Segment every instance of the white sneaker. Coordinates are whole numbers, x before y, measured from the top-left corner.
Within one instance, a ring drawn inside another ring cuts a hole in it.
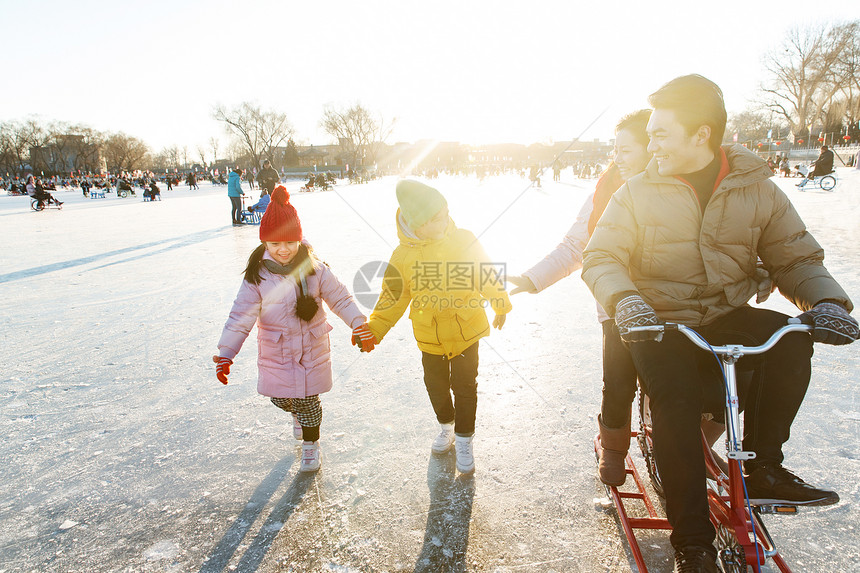
[[[455,442],[456,464],[458,470],[462,473],[471,473],[475,468],[473,452],[472,436],[467,437],[455,436]]]
[[[320,448],[318,440],[317,442],[304,442],[302,445],[302,457],[300,465],[300,472],[310,472],[317,471],[320,467],[321,463],[320,458]]]
[[[451,448],[454,442],[455,435],[454,430],[454,423],[449,424],[440,424],[441,430],[439,434],[432,443],[431,449],[433,453],[440,454],[448,452]]]
[[[294,414],[292,415],[293,421],[293,435],[296,440],[303,440],[303,432],[302,427],[298,420],[297,416]]]

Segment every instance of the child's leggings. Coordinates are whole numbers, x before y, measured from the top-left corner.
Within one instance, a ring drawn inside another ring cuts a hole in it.
[[[449,359],[443,355],[436,355],[422,352],[422,362],[424,369],[424,382],[438,422],[455,424],[455,433],[464,436],[470,436],[474,434],[477,402],[478,343],[475,343],[460,354]],[[452,402],[452,391],[454,398]]]
[[[285,411],[295,414],[302,427],[303,433],[303,440],[316,442],[319,438],[319,429],[322,417],[322,410],[319,395],[313,395],[305,398],[283,398],[271,397],[271,403]]]

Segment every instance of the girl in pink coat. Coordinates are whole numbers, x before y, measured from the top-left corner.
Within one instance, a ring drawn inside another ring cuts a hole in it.
[[[219,355],[213,356],[218,380],[226,384],[232,362],[255,323],[258,331],[258,393],[269,397],[276,406],[292,414],[294,437],[303,441],[300,471],[316,471],[320,466],[319,430],[322,414],[319,395],[332,389],[329,331],[333,330],[321,305],[321,300],[353,330],[353,337],[369,339],[366,321],[351,294],[326,265],[316,258],[309,244],[303,240],[301,225],[295,209],[289,202],[289,195],[283,186],[277,186],[261,222],[259,235],[262,243],[250,255],[243,281],[218,343]]]

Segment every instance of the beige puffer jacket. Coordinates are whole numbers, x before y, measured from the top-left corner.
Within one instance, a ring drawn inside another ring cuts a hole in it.
[[[694,189],[677,178],[659,176],[653,159],[644,173],[631,179],[614,194],[584,252],[582,277],[602,305],[613,313],[619,294],[637,290],[661,319],[696,326],[707,324],[743,305],[756,293],[755,268],[759,257],[783,295],[802,310],[807,310],[823,299],[837,300],[851,310],[853,306],[846,293],[823,266],[824,252],[806,228],[786,195],[770,179],[772,173],[764,161],[741,145],[723,147],[730,172],[718,184],[703,214]]]

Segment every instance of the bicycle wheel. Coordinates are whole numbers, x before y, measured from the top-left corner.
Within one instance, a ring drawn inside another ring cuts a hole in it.
[[[638,394],[639,414],[640,425],[637,440],[646,465],[646,468],[653,487],[656,493],[661,497],[665,497],[662,484],[653,451],[651,415],[648,396],[644,393],[640,387],[637,391]]]
[[[44,210],[45,206],[39,200],[35,199],[31,199],[31,201],[30,206],[33,211],[40,211]]]
[[[834,177],[830,175],[822,177],[820,181],[820,186],[823,190],[827,191],[831,191],[836,185],[836,181]]]

